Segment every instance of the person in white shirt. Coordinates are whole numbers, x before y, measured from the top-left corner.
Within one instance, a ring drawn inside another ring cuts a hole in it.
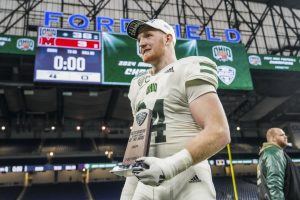
[[[216,199],[216,194],[212,180],[211,171],[207,159],[225,147],[230,141],[230,133],[226,116],[216,91],[218,84],[216,64],[207,57],[193,56],[177,60],[175,52],[176,40],[174,30],[169,24],[160,19],[155,19],[145,22],[135,19],[129,23],[127,29],[128,35],[137,40],[144,63],[149,63],[153,66],[147,73],[141,74],[133,78],[128,95],[131,103],[133,115],[141,109],[146,108],[152,110],[151,140],[148,158],[144,157],[137,160],[149,166],[133,176],[127,178],[121,195],[121,200],[162,199],[162,200],[173,199],[191,200],[196,199]]]

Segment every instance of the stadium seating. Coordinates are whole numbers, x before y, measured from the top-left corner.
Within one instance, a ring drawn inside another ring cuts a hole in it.
[[[256,183],[254,179],[256,179],[253,177],[249,177],[251,178],[237,178],[236,181],[238,195],[239,199],[246,200],[256,200],[258,199],[257,194],[257,188]],[[229,200],[234,199],[234,193],[232,184],[231,177],[216,177],[218,178],[213,178],[217,195],[217,200]]]
[[[94,150],[93,147],[91,140],[87,139],[47,139],[44,143],[42,148],[41,151],[42,153],[46,153],[52,151],[56,153],[66,153],[82,151],[92,151]]]
[[[14,155],[19,154],[17,155],[24,154],[30,154],[36,151],[37,151],[40,140],[12,140],[8,139],[2,140],[1,138],[0,143],[0,156],[5,156]]]
[[[74,200],[83,200],[87,199],[87,196],[84,189],[84,185],[82,183],[76,182],[78,183],[68,183],[48,184],[32,184],[34,185],[28,187],[22,199],[23,200],[69,200],[67,199]]]
[[[95,200],[118,200],[120,199],[121,191],[123,187],[124,183],[124,181],[119,181],[115,182],[97,182],[89,183],[89,187],[93,196]]]
[[[21,192],[23,187],[21,186],[16,186],[12,187],[0,187],[0,200],[16,200],[19,195]]]

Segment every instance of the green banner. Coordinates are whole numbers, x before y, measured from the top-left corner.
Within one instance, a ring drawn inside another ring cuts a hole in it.
[[[300,71],[300,58],[296,57],[279,56],[271,55],[264,55],[250,54],[248,55],[248,59],[250,66],[250,68],[254,69],[273,70],[277,70],[296,71]]]
[[[198,40],[197,43],[198,50],[197,51],[197,55],[201,56],[205,56],[213,60],[217,65],[219,81],[219,89],[245,90],[252,90],[253,88],[252,81],[249,68],[249,64],[247,58],[247,54],[244,45],[239,43],[217,42],[208,41],[204,40]]]
[[[194,56],[196,55],[209,57],[217,63],[218,67],[219,85],[219,89],[251,90],[253,89],[252,82],[249,70],[249,65],[246,52],[244,47],[242,44],[219,42],[214,42],[198,40],[183,40],[177,40],[176,45],[176,54],[178,59],[189,56]],[[126,35],[118,34],[103,33],[103,47],[102,84],[129,85],[132,78],[139,73],[147,70],[151,66],[143,62],[139,56],[137,42]]]
[[[19,36],[1,35],[0,36],[0,53],[18,54],[27,55],[35,55],[36,43],[36,37]]]
[[[139,56],[137,45],[136,41],[132,39],[126,35],[116,34],[110,34],[103,31],[102,38],[102,57],[103,55],[102,62],[102,78],[101,82],[104,84],[129,85],[133,77],[138,74],[142,72],[147,70],[150,66],[150,65],[143,62]]]

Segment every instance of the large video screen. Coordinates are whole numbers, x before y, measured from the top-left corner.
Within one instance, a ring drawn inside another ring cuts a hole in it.
[[[82,31],[61,29],[44,27],[39,27],[38,34],[37,48],[35,61],[34,80],[36,82],[49,82],[72,83],[97,84],[101,84],[101,33],[99,32]]]
[[[281,56],[273,55],[267,55],[259,54],[261,55],[255,54],[250,54],[248,55],[248,59],[250,66],[250,68],[255,69],[263,70],[288,71],[300,71],[300,58],[296,57]]]
[[[246,51],[244,45],[235,43],[221,42],[216,42],[201,40],[195,40],[177,39],[175,48],[177,58],[180,59],[189,56],[205,56],[213,60],[218,65],[219,89],[246,90],[252,90],[253,86],[248,63]],[[133,77],[148,70],[151,65],[143,62],[139,53],[139,48],[136,41],[126,35],[119,34],[103,33],[103,47],[102,51],[103,55],[102,76],[102,84],[113,85],[129,85]]]

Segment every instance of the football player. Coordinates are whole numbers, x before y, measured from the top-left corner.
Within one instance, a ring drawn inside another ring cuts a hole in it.
[[[149,152],[149,157],[144,157],[137,160],[147,166],[133,176],[127,178],[121,196],[121,200],[162,199],[182,199],[186,200],[199,199],[215,199],[216,195],[212,180],[211,171],[207,159],[225,147],[230,141],[229,126],[222,106],[216,92],[218,82],[216,64],[207,57],[193,56],[177,60],[175,52],[176,39],[174,29],[167,23],[160,19],[154,19],[146,22],[135,20],[131,21],[127,28],[128,35],[137,40],[144,63],[149,63],[153,66],[148,72],[137,76],[132,80],[128,96],[130,100],[133,114],[144,108],[152,110],[151,142]]]

